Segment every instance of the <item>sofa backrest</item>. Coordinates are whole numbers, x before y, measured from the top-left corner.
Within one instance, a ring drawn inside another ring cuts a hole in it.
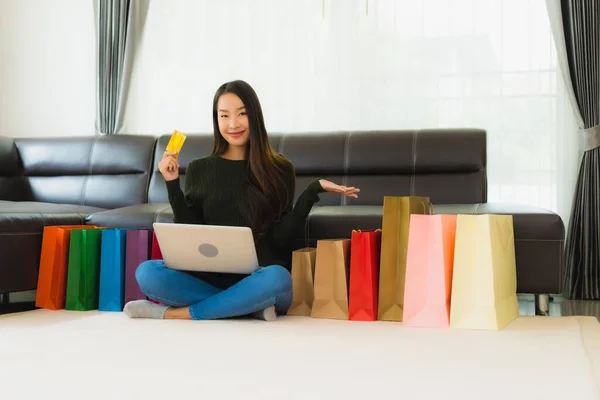
[[[147,190],[156,138],[152,136],[132,135],[106,136],[37,138],[0,138],[0,199],[85,205],[103,208],[114,208],[147,202]]]
[[[358,200],[330,193],[322,193],[319,205],[381,205],[385,196],[429,196],[434,204],[459,204],[482,203],[487,201],[486,154],[486,131],[478,129],[432,129],[427,130],[375,131],[312,133],[270,133],[271,146],[277,151],[289,157],[296,167],[297,180],[295,198],[299,196],[310,181],[318,177],[328,179],[340,184],[359,187],[361,191]],[[180,164],[182,177],[180,181],[183,187],[186,166],[192,159],[209,155],[212,149],[212,134],[189,134],[180,155]],[[152,176],[150,180],[148,202],[167,202],[168,198],[164,181],[157,167],[171,135],[165,135],[158,138]]]

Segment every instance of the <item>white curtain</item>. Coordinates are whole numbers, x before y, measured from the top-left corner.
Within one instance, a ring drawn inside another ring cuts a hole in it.
[[[579,150],[571,108],[563,89],[544,1],[534,0],[227,0],[214,1],[178,0],[152,0],[139,60],[134,73],[123,132],[167,133],[176,128],[189,132],[208,132],[212,130],[211,103],[214,92],[221,83],[233,79],[245,79],[256,89],[262,102],[269,131],[289,132],[447,127],[479,127],[488,130],[489,201],[516,202],[540,206],[557,212],[567,221],[577,170]]]

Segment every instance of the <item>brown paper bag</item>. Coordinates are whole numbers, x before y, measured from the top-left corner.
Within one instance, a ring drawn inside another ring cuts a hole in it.
[[[403,197],[385,196],[383,207],[382,236],[381,247],[379,293],[378,320],[387,321],[402,321],[403,315],[404,294],[409,228],[411,214],[431,214],[431,205],[429,197],[417,197],[409,196]]]
[[[303,316],[310,316],[314,298],[314,281],[316,254],[316,249],[309,247],[297,250],[292,253],[292,265],[291,272],[293,283],[293,298],[292,303],[286,315]]]
[[[311,317],[316,318],[342,319],[347,321],[348,317],[348,293],[350,250],[351,239],[330,239],[317,241],[314,289],[314,301],[312,306]]]
[[[516,290],[517,286],[513,220],[512,215],[502,215],[485,214],[481,215],[458,215],[457,221],[452,288],[450,323],[450,328],[467,329],[498,330],[502,329],[519,316],[519,308]]]

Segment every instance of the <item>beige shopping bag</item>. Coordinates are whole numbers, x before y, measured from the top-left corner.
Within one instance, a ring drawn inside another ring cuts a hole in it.
[[[404,293],[410,218],[410,214],[431,214],[431,205],[429,197],[422,197],[408,196],[404,197],[384,196],[380,264],[378,320],[391,321],[402,321],[403,315]]]
[[[457,220],[450,319],[450,328],[469,329],[498,330],[503,328],[519,315],[519,311],[516,290],[517,285],[513,222],[512,215],[485,215],[458,215]]]
[[[297,250],[292,253],[292,266],[291,271],[293,283],[293,298],[291,306],[287,313],[288,315],[301,316],[310,316],[314,298],[314,279],[316,255],[316,248],[307,247],[302,249]]]
[[[315,269],[314,294],[314,301],[312,306],[311,317],[316,318],[343,319],[348,320],[348,289],[349,277],[350,249],[351,239],[330,239],[328,240],[318,240],[317,245]]]

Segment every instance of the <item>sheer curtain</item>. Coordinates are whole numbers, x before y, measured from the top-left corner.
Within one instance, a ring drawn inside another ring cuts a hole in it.
[[[489,201],[524,202],[556,211],[567,221],[577,170],[579,149],[570,105],[563,89],[544,1],[535,0],[225,0],[211,2],[152,0],[144,40],[133,78],[124,131],[166,133],[176,128],[190,132],[212,131],[210,110],[213,92],[223,81],[243,78],[255,87],[263,104],[268,129],[272,131],[311,131],[389,129],[415,129],[437,127],[479,127],[488,130]]]

